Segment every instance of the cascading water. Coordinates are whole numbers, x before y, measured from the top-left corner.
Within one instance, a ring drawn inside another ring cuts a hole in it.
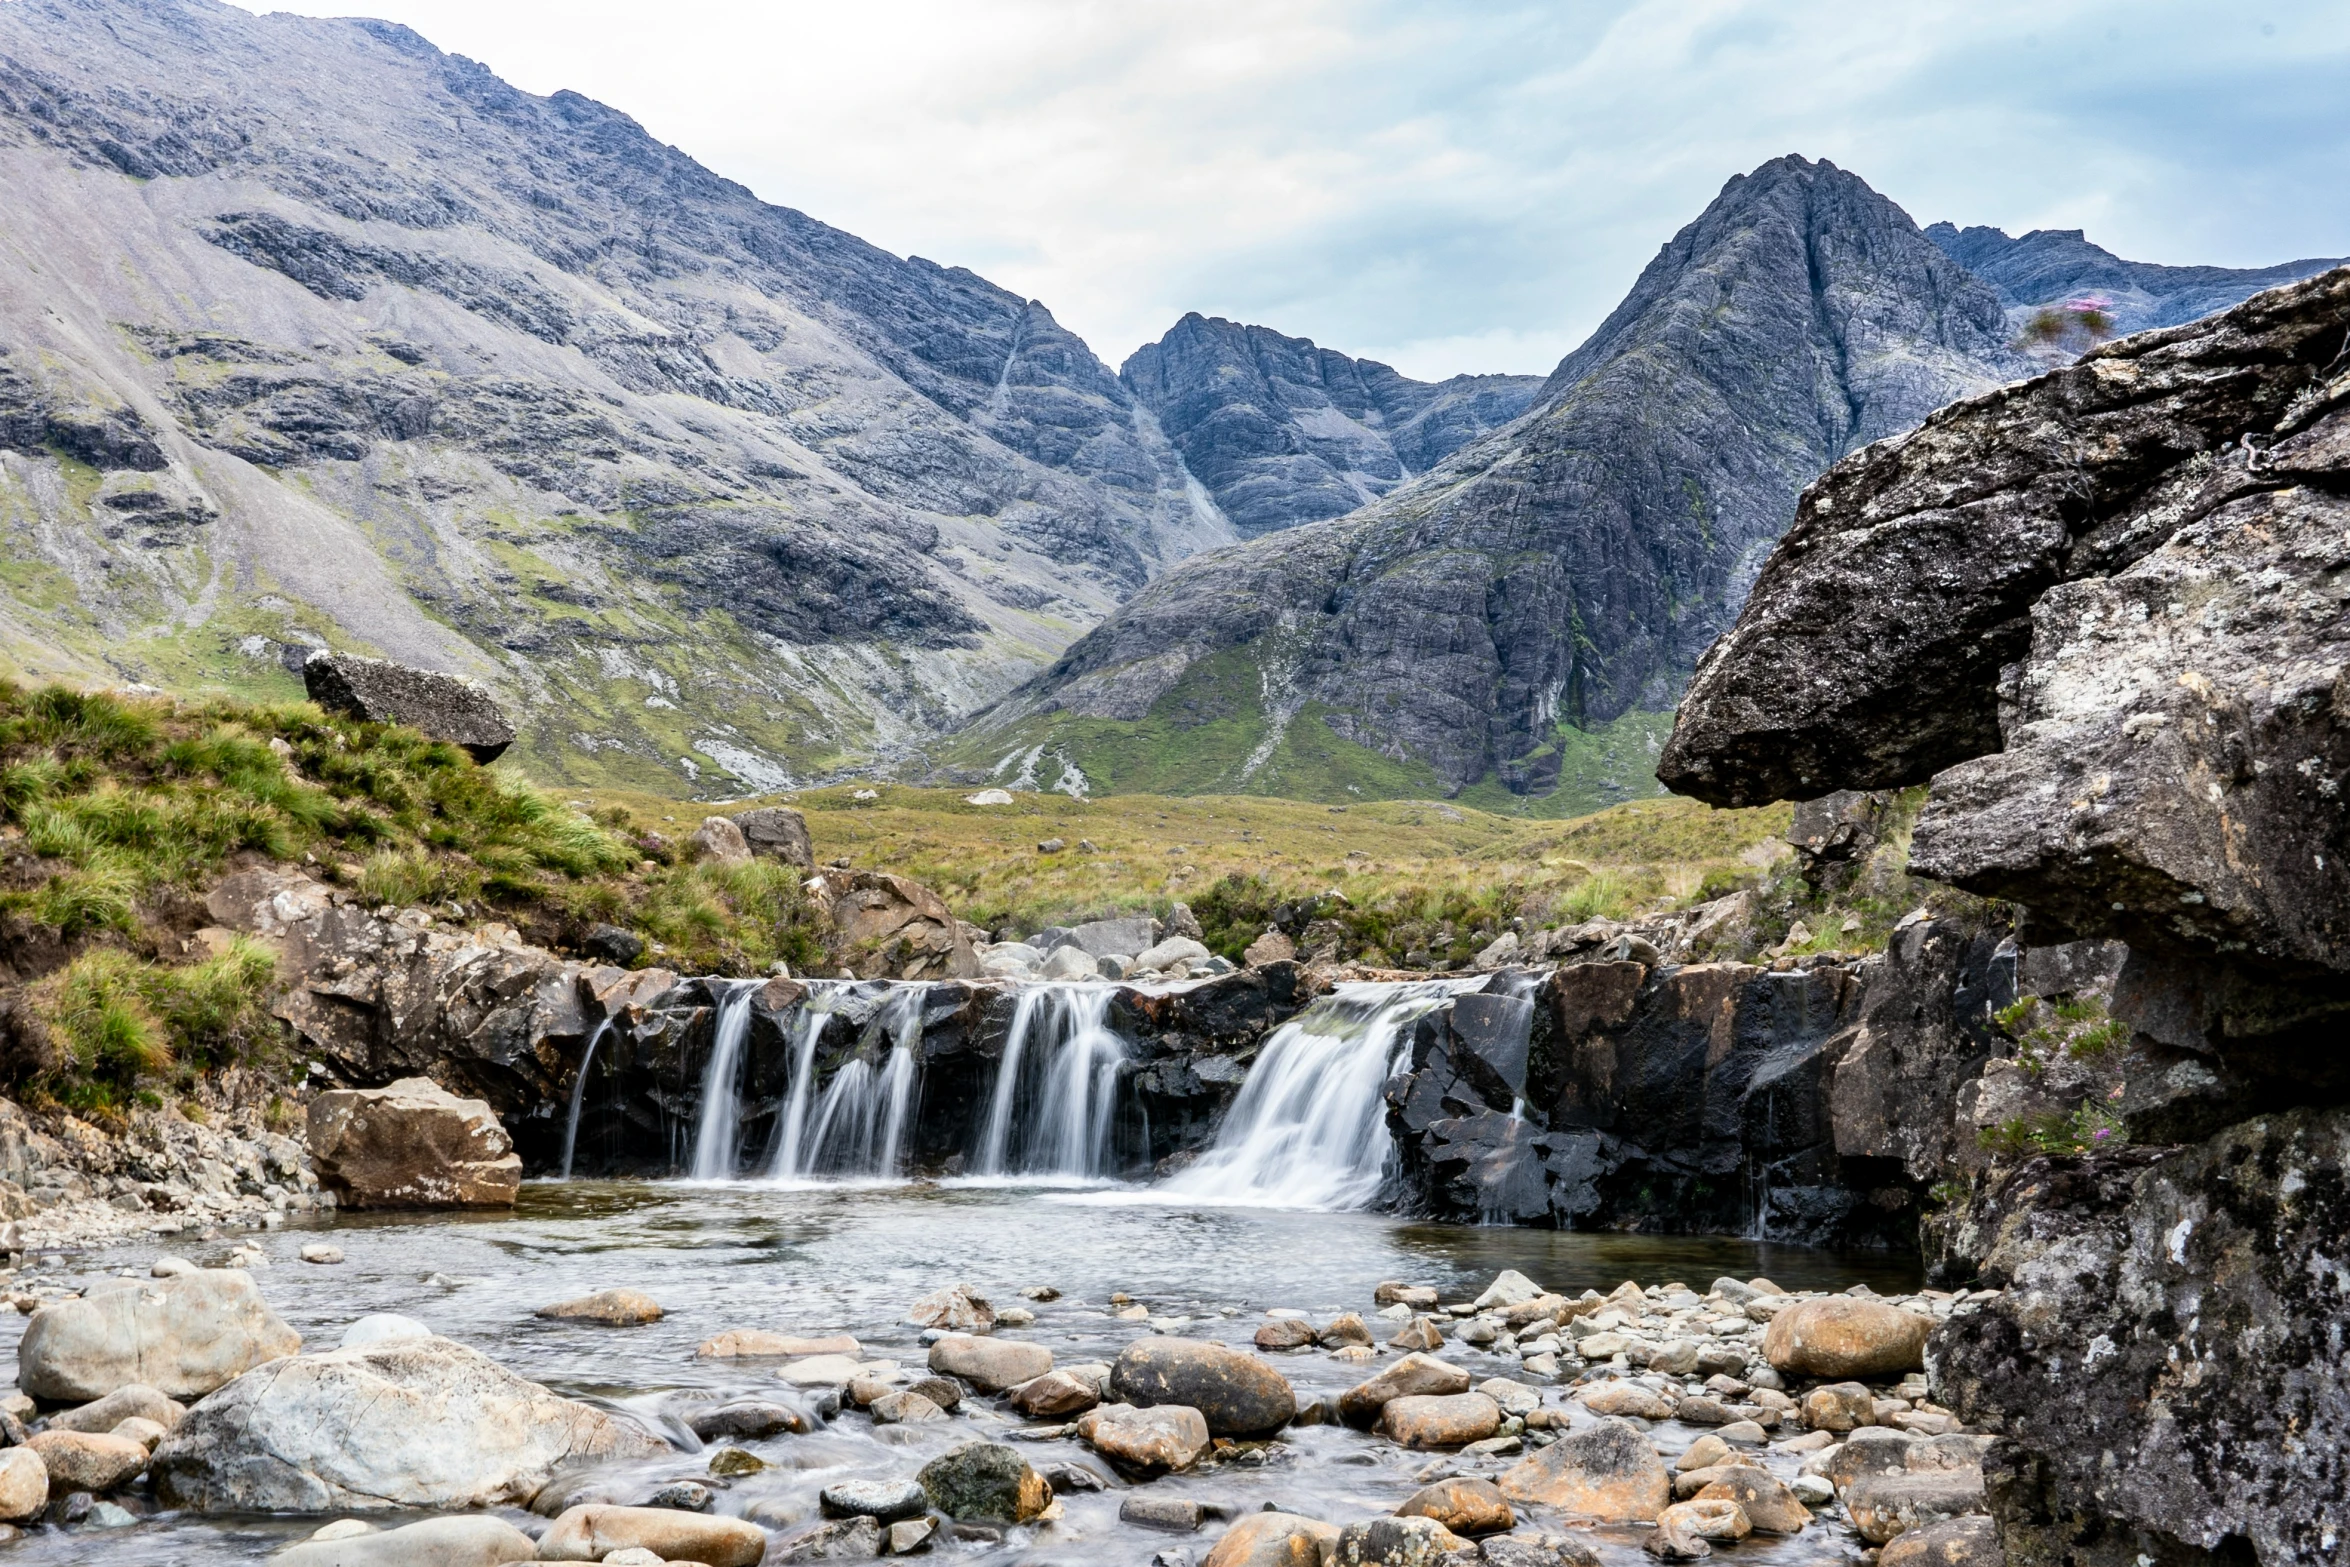
[[[816,1044],[838,993],[821,991],[809,997],[793,1029],[790,1094],[766,1175],[773,1180],[798,1183],[818,1176],[893,1180],[899,1176],[906,1121],[913,1099],[927,985],[893,989],[866,1030],[857,1056],[838,1069],[811,1111]],[[889,1050],[878,1069],[867,1058],[885,1042]]]
[[[1103,1178],[1109,1171],[1118,1086],[1128,1064],[1127,1045],[1106,1023],[1114,988],[1105,983],[1024,986],[1017,998],[988,1113],[969,1167],[980,1178],[1019,1176],[1088,1180]]]
[[[689,1171],[692,1180],[723,1180],[735,1177],[739,1147],[741,1106],[738,1088],[743,1044],[749,1029],[752,999],[764,981],[742,980],[731,982],[718,1007],[711,1055],[705,1072]]]
[[[560,1179],[571,1179],[576,1141],[589,1074],[598,1045],[614,1025],[609,1017],[599,1023],[586,1042],[570,1101],[563,1147]]]
[[[1363,1207],[1377,1196],[1392,1149],[1382,1092],[1387,1079],[1408,1066],[1408,1025],[1483,981],[1342,984],[1272,1033],[1210,1148],[1197,1162],[1154,1189],[1153,1197],[1215,1205],[1344,1209]]]

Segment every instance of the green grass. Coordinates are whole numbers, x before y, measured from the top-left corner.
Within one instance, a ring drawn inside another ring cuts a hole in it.
[[[119,1108],[141,1091],[139,1084],[178,1070],[184,1088],[197,1073],[266,1057],[276,1038],[265,1006],[277,966],[270,951],[241,938],[215,957],[176,967],[144,961],[117,947],[93,947],[34,987],[35,1013],[47,1023],[49,1048],[27,1063],[30,1089],[81,1110]]]

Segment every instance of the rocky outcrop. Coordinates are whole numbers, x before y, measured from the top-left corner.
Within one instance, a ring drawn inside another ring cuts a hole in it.
[[[1306,340],[1195,313],[1186,315],[1158,341],[1138,349],[1120,368],[1120,381],[1155,418],[1194,475],[1245,538],[1351,512],[1476,438],[1522,414],[1544,383],[1542,376],[1460,375],[1438,384],[1415,381],[1376,361],[1354,359]]]
[[[461,746],[477,763],[487,764],[503,754],[515,738],[514,728],[493,697],[481,687],[453,676],[347,653],[321,653],[306,658],[301,670],[308,696],[321,707],[369,722],[410,726],[432,738]]]
[[[622,1418],[557,1395],[502,1368],[480,1353],[440,1337],[402,1339],[279,1360],[247,1373],[198,1405],[156,1451],[153,1465],[158,1494],[169,1504],[200,1513],[364,1511],[409,1508],[459,1509],[521,1504],[530,1500],[559,1466],[567,1462],[651,1457],[668,1446]]]
[[[1951,1092],[1976,1045],[1931,1016],[1854,1085],[1855,1131],[1974,1194],[1928,1228],[1942,1276],[2004,1286],[1998,1304],[1937,1334],[1928,1361],[1961,1414],[2006,1433],[1985,1478],[2008,1559],[2036,1565],[2323,1556],[2344,1538],[2337,1434],[2350,1401],[2329,1321],[2344,1234],[2341,1026],[2350,1013],[2350,819],[2337,798],[2350,771],[2350,604],[2340,587],[2350,526],[2349,268],[2263,294],[2214,319],[2121,341],[2023,386],[1946,409],[1913,436],[1861,453],[1815,486],[1733,630],[1708,654],[1683,707],[1662,776],[1709,799],[1745,801],[1933,779],[1912,845],[1910,870],[2021,906],[2016,1002],[1993,1015],[2011,1041]]]
[[[380,1089],[327,1091],[314,1098],[308,1108],[308,1149],[322,1183],[350,1208],[511,1208],[521,1181],[521,1160],[486,1101],[459,1098],[426,1078],[409,1078]]]
[[[977,927],[955,917],[935,892],[908,878],[884,872],[861,871],[816,878],[805,889],[811,897],[827,900],[838,944],[851,958],[861,978],[969,978],[978,972],[976,944],[984,935]]]

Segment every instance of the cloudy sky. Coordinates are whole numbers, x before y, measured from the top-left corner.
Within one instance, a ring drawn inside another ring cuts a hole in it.
[[[1463,371],[1546,371],[1606,313],[1657,247],[1733,174],[1791,150],[1852,168],[1924,222],[2073,228],[2133,259],[2241,265],[2350,250],[2350,4],[2059,0],[1551,0],[661,0],[301,0],[250,8],[390,16],[540,94],[568,87],[613,104],[721,173],[893,250],[966,266],[1043,301],[1114,365],[1188,309],[1266,324],[1432,378]]]

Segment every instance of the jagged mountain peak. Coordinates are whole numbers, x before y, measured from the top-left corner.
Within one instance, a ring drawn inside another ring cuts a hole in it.
[[[2081,229],[2035,229],[2019,237],[1992,226],[1960,227],[1940,221],[1923,231],[1939,248],[1995,287],[2017,325],[2038,311],[2091,295],[2104,301],[2116,331],[2125,333],[2181,324],[2228,307],[2258,291],[2318,274],[2350,258],[2311,258],[2251,269],[2204,266],[2174,266],[2126,260],[2088,240]]]

